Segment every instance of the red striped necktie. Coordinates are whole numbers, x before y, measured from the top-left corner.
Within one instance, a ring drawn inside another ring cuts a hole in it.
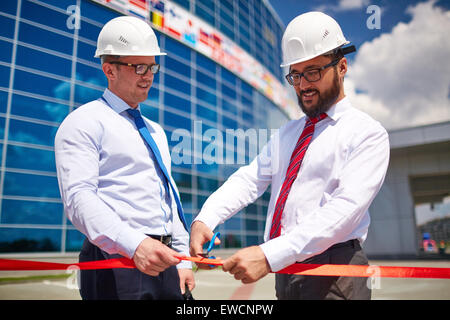
[[[317,117],[313,118],[308,118],[302,133],[300,136],[292,154],[285,178],[278,198],[275,207],[270,234],[270,239],[276,238],[280,235],[281,227],[281,223],[280,225],[282,215],[286,201],[293,183],[297,176],[303,159],[314,133],[315,124],[327,116],[324,112]]]

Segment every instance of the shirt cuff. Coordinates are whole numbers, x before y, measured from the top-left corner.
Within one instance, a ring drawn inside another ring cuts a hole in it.
[[[177,264],[176,268],[179,269],[192,269],[192,262],[190,261],[183,260],[178,264]]]
[[[259,246],[263,251],[270,266],[272,272],[276,272],[296,262],[296,252],[291,248],[289,243],[285,237],[281,236],[263,243]]]
[[[194,220],[191,225],[196,221],[200,221],[204,223],[206,225],[212,230],[213,230],[217,227],[216,226],[220,224],[220,217],[214,214],[209,214],[205,211],[201,212],[200,212],[196,218]]]
[[[137,231],[133,229],[126,229],[119,234],[116,241],[119,254],[126,255],[130,259],[132,259],[136,250],[139,245],[147,236],[143,233]]]

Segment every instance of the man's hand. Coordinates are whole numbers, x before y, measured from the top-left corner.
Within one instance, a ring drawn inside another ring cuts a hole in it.
[[[175,257],[178,253],[160,242],[149,237],[141,242],[137,248],[133,256],[133,260],[137,268],[142,272],[147,274],[151,276],[157,276],[161,272],[171,266],[176,265],[181,261]]]
[[[252,246],[240,250],[232,256],[224,261],[222,269],[233,274],[236,280],[241,280],[245,284],[254,282],[260,279],[266,275],[271,271],[269,264],[262,250],[259,246]]]
[[[178,271],[179,276],[180,280],[180,288],[183,295],[185,292],[185,287],[187,284],[189,291],[192,291],[195,287],[195,283],[194,274],[192,270],[193,269],[182,268],[178,269]]]
[[[200,221],[196,221],[191,225],[190,246],[190,253],[192,257],[200,256],[203,252],[203,245],[212,239],[213,235],[214,235],[211,229],[202,222]],[[197,264],[198,267],[202,269],[211,269],[211,267],[207,265],[203,264]],[[220,244],[220,240],[217,236],[214,242],[215,246]]]

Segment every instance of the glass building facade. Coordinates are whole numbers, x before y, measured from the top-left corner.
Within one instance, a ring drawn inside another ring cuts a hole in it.
[[[99,1],[79,0],[2,0],[0,4],[0,204],[0,253],[19,252],[67,252],[80,250],[84,236],[75,229],[64,214],[57,181],[54,156],[54,136],[61,122],[76,107],[100,97],[107,84],[98,59],[94,58],[97,37],[103,25],[111,19],[123,14],[118,6],[128,1],[109,1],[108,7]],[[203,149],[210,143],[204,134],[211,127],[225,133],[226,129],[240,129],[277,128],[289,118],[288,113],[260,90],[228,68],[155,27],[162,51],[169,53],[156,59],[161,65],[161,72],[156,76],[148,98],[141,106],[144,115],[161,124],[166,132],[171,150],[179,143],[173,132],[183,129],[187,132],[201,131],[197,143]],[[284,27],[265,0],[177,0],[171,2],[212,27],[235,43],[263,66],[282,84],[280,41]],[[172,174],[179,188],[188,223],[192,221],[209,195],[221,185],[242,163],[218,163],[201,160],[172,165]],[[269,197],[267,193],[217,229],[222,233],[222,247],[240,247],[261,243]],[[252,159],[247,146],[243,155],[246,164]],[[139,5],[155,6],[154,1],[135,1]],[[237,159],[241,151],[230,150]],[[194,151],[192,158],[199,157]]]

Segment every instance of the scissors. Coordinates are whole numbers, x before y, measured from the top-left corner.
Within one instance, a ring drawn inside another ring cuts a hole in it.
[[[198,254],[204,258],[210,259],[214,259],[217,257],[213,256],[210,256],[209,254],[212,249],[213,249],[215,240],[216,238],[220,239],[220,232],[216,232],[213,236],[209,243],[208,248],[207,246],[207,250],[200,254]],[[208,265],[211,267],[216,267],[213,265]]]

